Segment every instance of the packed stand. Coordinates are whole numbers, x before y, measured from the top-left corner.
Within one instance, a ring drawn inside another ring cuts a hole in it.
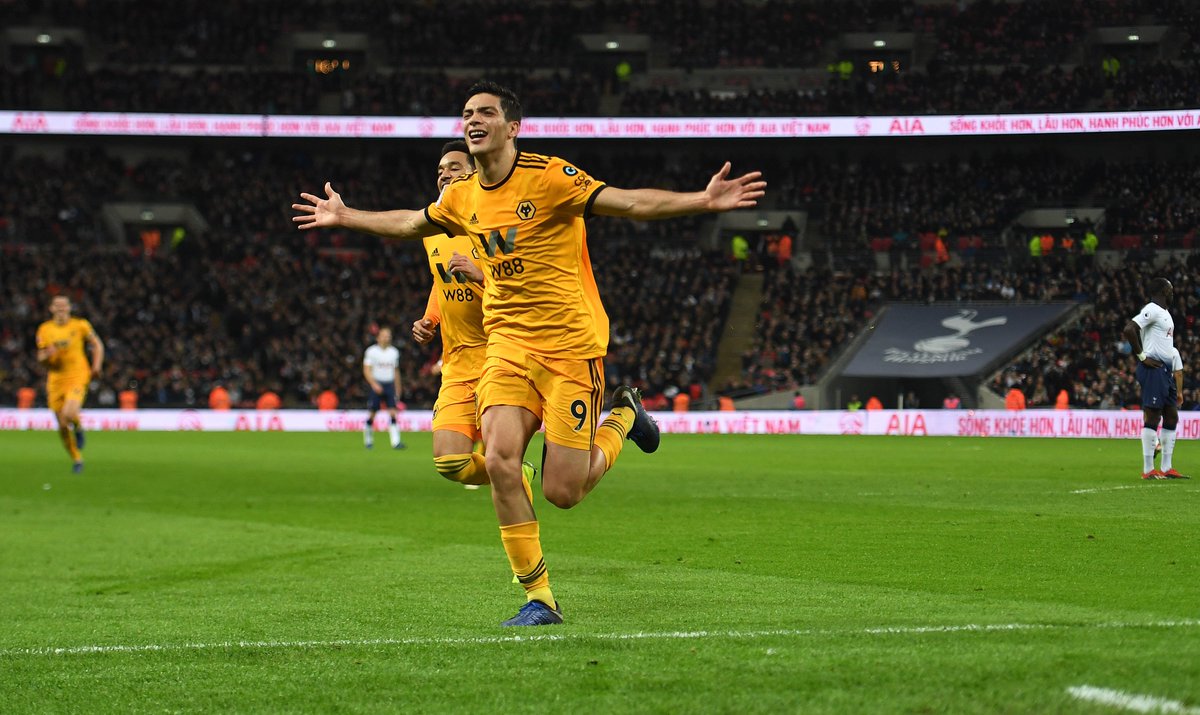
[[[835,171],[827,161],[813,156],[793,161],[773,177],[772,190],[780,205],[806,208],[810,220],[833,246],[843,249],[866,249],[873,238],[886,238],[898,252],[917,248],[919,234],[946,231],[955,244],[947,248],[956,249],[958,236],[983,237],[985,245],[997,246],[999,232],[1010,224],[1019,211],[1042,203],[1057,204],[1082,194],[1092,173],[1088,165],[1044,155],[1019,155],[975,156],[909,165],[881,159],[847,163]]]
[[[1015,387],[1023,392],[1028,407],[1053,407],[1063,392],[1071,408],[1140,410],[1140,389],[1134,376],[1136,364],[1121,331],[1148,299],[1145,288],[1154,277],[1170,278],[1175,288],[1174,304],[1168,307],[1175,322],[1174,343],[1184,361],[1184,389],[1180,399],[1181,410],[1200,410],[1200,337],[1195,330],[1195,317],[1200,304],[1200,286],[1195,277],[1200,257],[1191,253],[1186,261],[1176,261],[1159,270],[1144,262],[1131,261],[1116,269],[1098,270],[1085,267],[1073,272],[1068,267],[1046,268],[1047,278],[1063,286],[1056,297],[1089,303],[1093,308],[1064,329],[1045,337],[1039,344],[994,376],[990,388],[1002,397]]]
[[[113,406],[119,391],[134,390],[141,406],[204,406],[214,385],[226,387],[236,406],[251,406],[264,390],[278,393],[287,407],[309,406],[320,392],[330,389],[349,407],[366,398],[361,375],[362,353],[378,327],[391,326],[402,354],[403,398],[410,406],[429,407],[437,393],[436,350],[414,344],[408,337],[409,326],[423,313],[431,282],[426,260],[417,242],[393,245],[352,232],[299,233],[294,229],[286,200],[330,177],[350,205],[366,209],[425,205],[435,194],[430,156],[410,150],[331,165],[287,153],[198,151],[187,160],[151,158],[129,168],[91,152],[63,163],[25,158],[3,164],[18,191],[1,203],[4,281],[0,302],[0,401],[10,404],[19,388],[45,384],[34,358],[33,336],[52,295],[63,290],[76,304],[76,313],[90,319],[107,346],[106,368],[91,404]],[[609,365],[610,382],[628,378],[653,397],[671,387],[703,384],[712,374],[716,341],[729,306],[733,275],[724,261],[695,254],[696,221],[684,220],[650,226],[600,218],[590,224],[590,243],[603,298],[611,314],[614,356]],[[204,233],[183,232],[160,245],[115,244],[101,223],[96,199],[194,202],[210,226]],[[613,173],[618,184],[651,171],[649,164],[632,173],[619,171],[620,158],[612,157],[596,171]],[[64,206],[88,207],[72,214]]]
[[[534,114],[580,116],[599,114],[605,94],[621,94],[619,114],[629,116],[774,116],[1025,112],[1170,108],[1193,103],[1200,78],[1200,11],[1183,0],[1147,0],[1133,3],[1038,0],[925,5],[903,0],[852,0],[845,2],[703,2],[696,0],[531,3],[512,0],[463,0],[447,3],[303,2],[164,3],[147,0],[46,0],[2,5],[7,27],[42,23],[84,30],[88,39],[89,69],[79,48],[38,47],[0,72],[0,109],[397,115],[454,114],[459,96],[444,68],[481,67],[517,88]],[[623,92],[613,69],[616,59],[584,51],[575,35],[608,32],[648,33],[669,66],[687,69],[781,67],[813,67],[828,59],[827,46],[845,32],[915,31],[935,38],[939,48],[926,68],[873,74],[860,67],[845,76],[835,69],[821,87],[784,90],[748,87],[731,90],[640,89]],[[1131,25],[1136,22],[1165,23],[1191,35],[1175,62],[1127,63],[1119,72],[1105,73],[1098,54],[1074,66],[1086,34],[1095,27]],[[364,32],[387,50],[366,55],[378,65],[326,77],[310,70],[279,66],[278,41],[292,32]],[[492,29],[484,43],[462,29],[480,26]]]
[[[1001,267],[947,266],[932,272],[915,267],[881,274],[866,268],[838,274],[824,269],[796,270],[791,264],[766,276],[754,343],[742,356],[742,381],[723,387],[729,392],[745,394],[787,390],[815,383],[829,364],[886,302],[1032,301],[1052,299],[1060,292],[1028,273],[1015,272]]]
[[[682,391],[689,391],[692,402],[709,398],[706,388],[716,366],[717,347],[728,316],[737,277],[734,267],[722,252],[704,253],[697,249],[689,221],[675,226],[659,222],[631,230],[625,228],[625,240],[613,240],[610,235],[620,235],[620,227],[601,223],[589,233],[600,238],[588,242],[599,289],[612,324],[608,356],[604,359],[608,384],[630,384],[642,390],[650,409],[666,409],[669,400]]]
[[[1200,161],[1192,159],[1166,162],[1147,160],[1104,164],[1099,171],[1101,177],[1097,192],[1104,199],[1109,233],[1117,236],[1134,235],[1147,242],[1147,247],[1193,248],[1197,228],[1200,224]]]

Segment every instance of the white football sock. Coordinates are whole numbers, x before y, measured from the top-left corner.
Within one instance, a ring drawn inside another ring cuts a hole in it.
[[[1172,461],[1173,451],[1176,440],[1176,430],[1162,429],[1162,452],[1161,469],[1165,472],[1173,468]]]
[[[392,446],[395,447],[401,443],[401,437],[398,425],[394,423],[389,428],[389,434]]]
[[[1156,430],[1144,426],[1142,436],[1143,458],[1143,473],[1151,472],[1154,468],[1154,460],[1155,452],[1154,447],[1156,439]]]

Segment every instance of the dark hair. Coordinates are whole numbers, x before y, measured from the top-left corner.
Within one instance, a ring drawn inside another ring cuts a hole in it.
[[[500,98],[500,105],[506,121],[522,121],[522,110],[520,102],[516,94],[511,90],[495,82],[484,80],[480,80],[473,84],[467,91],[466,100],[470,100],[474,96],[485,93],[494,95]]]
[[[452,140],[443,145],[439,156],[444,157],[447,153],[454,152],[461,152],[468,155],[468,164],[474,167],[474,158],[470,153],[469,148],[464,140]]]
[[[1168,290],[1172,288],[1171,282],[1166,278],[1160,277],[1152,280],[1150,284],[1150,295],[1155,296],[1164,295]]]

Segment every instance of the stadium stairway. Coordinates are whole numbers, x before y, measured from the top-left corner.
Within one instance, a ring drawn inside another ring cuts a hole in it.
[[[710,393],[715,394],[729,381],[739,377],[742,370],[741,357],[744,352],[752,347],[756,331],[758,313],[761,305],[764,286],[764,277],[762,273],[743,272],[740,276],[732,297],[730,310],[717,352],[716,368],[709,384]]]

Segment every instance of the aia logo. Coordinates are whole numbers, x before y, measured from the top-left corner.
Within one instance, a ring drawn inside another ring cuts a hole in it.
[[[871,120],[867,117],[859,117],[855,122],[854,128],[857,135],[861,136],[865,136],[869,135],[871,128]]]

